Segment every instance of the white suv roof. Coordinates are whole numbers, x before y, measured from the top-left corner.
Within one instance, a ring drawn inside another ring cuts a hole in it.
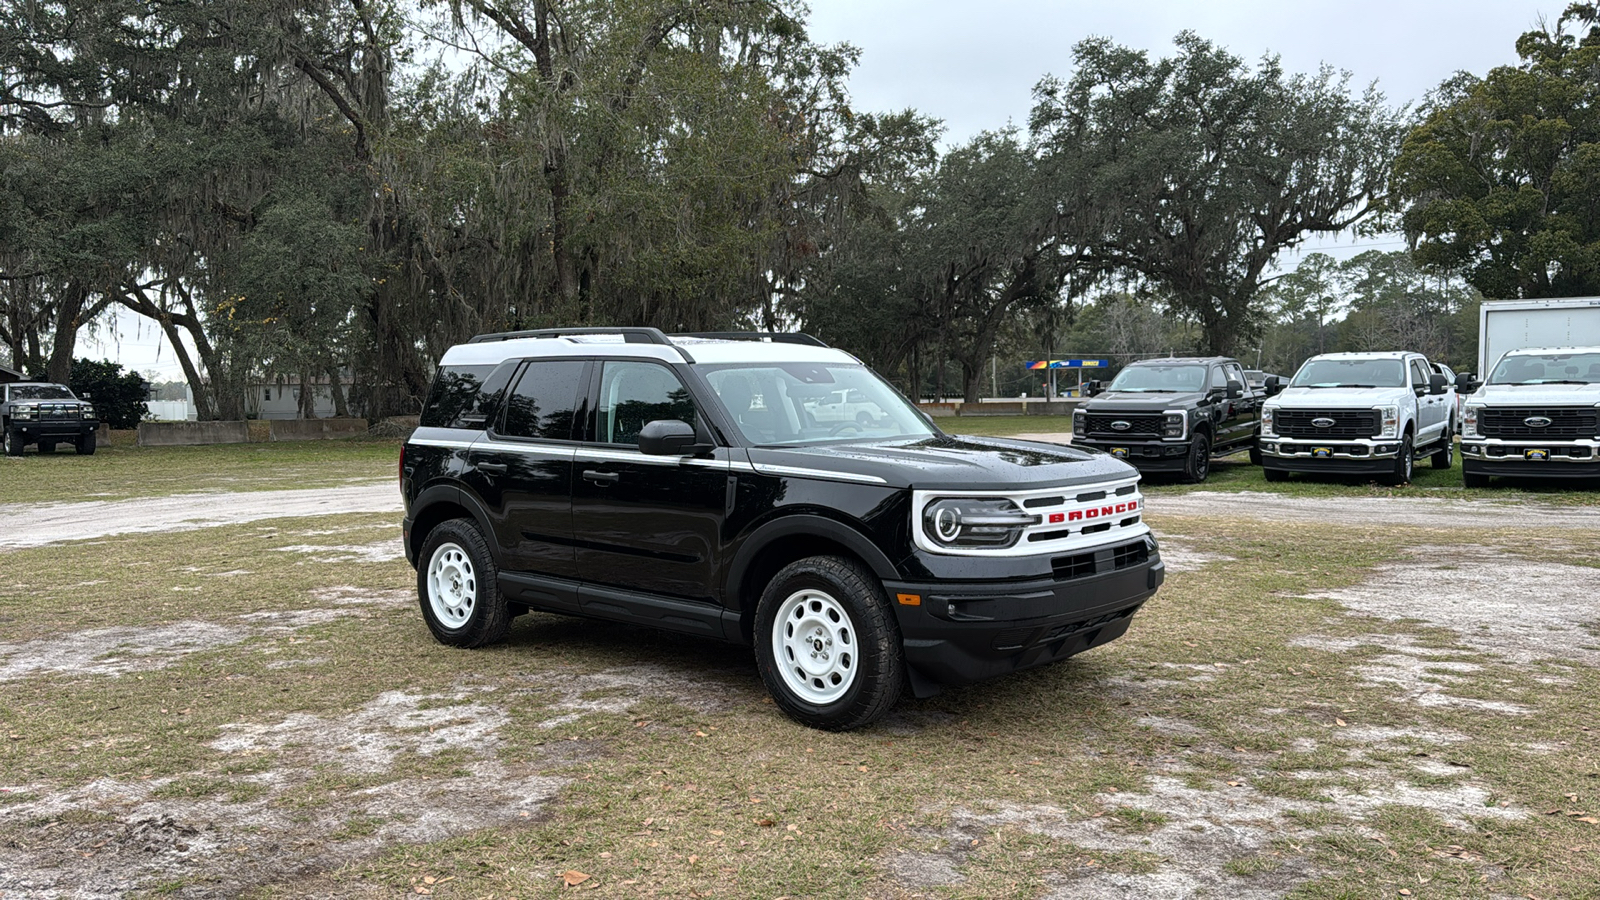
[[[1347,359],[1351,360],[1358,359],[1403,359],[1408,357],[1422,355],[1412,351],[1373,351],[1369,352],[1341,352],[1320,354],[1312,358],[1325,359]]]
[[[746,340],[709,337],[661,335],[661,342],[630,342],[619,332],[495,339],[491,336],[449,348],[439,365],[495,365],[508,359],[542,357],[609,355],[652,358],[671,363],[691,362],[698,364],[752,363],[782,363],[859,364],[859,360],[844,351],[818,344],[790,342],[783,340]]]

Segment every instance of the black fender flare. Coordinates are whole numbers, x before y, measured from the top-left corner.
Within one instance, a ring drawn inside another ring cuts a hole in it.
[[[754,560],[776,541],[799,535],[824,537],[844,546],[867,564],[877,578],[884,581],[900,579],[901,574],[885,553],[865,535],[858,530],[837,520],[816,514],[789,514],[770,521],[758,527],[742,540],[724,579],[725,596],[732,598],[739,596],[739,590]]]
[[[489,524],[489,517],[479,498],[455,484],[439,483],[424,488],[411,503],[408,518],[412,523],[424,518],[432,507],[445,503],[466,509],[476,525],[485,536],[497,566],[501,563],[500,549]],[[412,539],[414,554],[420,553],[423,535],[417,535]]]

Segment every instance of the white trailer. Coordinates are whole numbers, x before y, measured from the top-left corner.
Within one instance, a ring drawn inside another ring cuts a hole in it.
[[[1537,300],[1510,300],[1486,301],[1481,305],[1480,322],[1478,379],[1483,380],[1506,353],[1527,348],[1579,347],[1600,344],[1600,297],[1556,298]]]

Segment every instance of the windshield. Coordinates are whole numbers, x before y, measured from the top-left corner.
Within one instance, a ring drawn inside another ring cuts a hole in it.
[[[873,440],[931,436],[935,433],[913,406],[871,370],[861,365],[787,364],[738,364],[700,367],[714,391],[747,441],[760,447],[868,438]]]
[[[1305,363],[1290,382],[1290,387],[1329,388],[1347,388],[1406,387],[1405,365],[1398,359],[1312,359]]]
[[[1206,378],[1206,366],[1193,364],[1173,365],[1146,364],[1129,366],[1121,371],[1109,386],[1108,391],[1182,393],[1203,391]]]
[[[1600,352],[1565,354],[1560,353],[1506,356],[1499,363],[1489,377],[1487,384],[1504,385],[1556,384],[1562,383],[1593,384],[1600,383]]]
[[[9,388],[9,394],[12,400],[72,400],[77,398],[67,389],[59,385],[14,385]]]

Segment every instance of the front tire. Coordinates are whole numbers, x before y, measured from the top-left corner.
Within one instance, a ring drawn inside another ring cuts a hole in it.
[[[1412,436],[1408,433],[1403,436],[1396,458],[1393,472],[1383,478],[1381,483],[1391,486],[1399,486],[1410,482],[1413,473],[1414,457]]]
[[[76,452],[81,455],[94,455],[96,448],[96,442],[97,440],[95,432],[89,432],[84,434],[76,441],[75,446]]]
[[[4,431],[3,443],[5,456],[19,457],[23,455],[23,449],[25,445],[20,434],[9,428]]]
[[[1203,433],[1195,435],[1185,462],[1183,473],[1183,482],[1191,484],[1196,484],[1204,482],[1209,473],[1211,454],[1211,442],[1209,436]]]
[[[1263,472],[1264,477],[1267,482],[1284,482],[1288,480],[1290,473],[1284,470],[1264,467]]]
[[[1465,488],[1486,488],[1490,486],[1490,476],[1478,473],[1467,472],[1463,470],[1463,483]]]
[[[1452,467],[1454,459],[1455,443],[1453,434],[1446,434],[1442,448],[1432,454],[1430,459],[1432,467],[1437,470],[1446,470]]]
[[[758,671],[778,706],[795,721],[822,730],[843,731],[864,726],[883,718],[899,699],[906,677],[899,629],[880,582],[857,562],[838,557],[821,556],[802,559],[783,568],[768,584],[759,600],[754,633]]]
[[[507,636],[512,616],[497,583],[497,570],[488,544],[475,524],[468,519],[452,519],[438,525],[428,534],[418,558],[418,589],[420,606],[428,627],[439,642],[456,647],[475,648],[500,642]]]
[[[1263,464],[1263,455],[1258,445],[1252,445],[1249,449],[1248,454],[1249,464],[1259,466]]]

